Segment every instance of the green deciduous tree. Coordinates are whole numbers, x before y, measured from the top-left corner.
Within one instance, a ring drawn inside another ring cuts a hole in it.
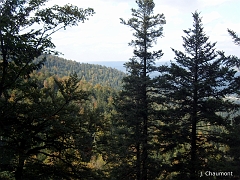
[[[178,179],[190,179],[194,180],[198,179],[201,171],[229,171],[225,163],[227,162],[226,154],[228,147],[225,138],[228,133],[228,125],[230,125],[230,115],[237,107],[228,97],[236,92],[237,87],[235,81],[235,70],[225,64],[231,57],[225,57],[224,52],[216,51],[215,47],[216,43],[209,43],[209,37],[205,34],[199,12],[193,13],[193,28],[184,31],[185,35],[183,38],[183,45],[185,52],[172,49],[175,54],[175,58],[176,62],[171,62],[171,66],[162,66],[158,69],[161,75],[158,79],[159,81],[159,93],[162,95],[160,99],[165,101],[164,108],[159,114],[164,124],[161,131],[162,135],[160,136],[163,140],[166,150],[171,150],[173,153],[170,159],[171,164],[169,171],[175,172],[170,174]]]
[[[116,137],[113,134],[113,141],[117,141],[113,146],[114,150],[112,152],[113,156],[118,163],[116,167],[114,167],[114,177],[117,179],[136,179],[140,180],[153,179],[159,176],[160,168],[161,164],[157,155],[157,143],[153,141],[155,137],[154,132],[156,123],[152,106],[153,102],[151,92],[154,84],[149,74],[156,69],[155,65],[155,61],[161,58],[162,54],[162,50],[152,51],[151,49],[158,38],[162,36],[162,25],[165,24],[165,19],[163,14],[154,15],[153,12],[155,5],[152,0],[137,0],[138,9],[132,9],[132,17],[127,21],[121,19],[121,23],[130,27],[134,31],[133,35],[135,39],[130,42],[129,45],[134,47],[134,55],[129,62],[125,63],[125,67],[127,68],[128,76],[123,79],[123,90],[120,94],[116,106],[118,113],[116,119],[114,122]]]

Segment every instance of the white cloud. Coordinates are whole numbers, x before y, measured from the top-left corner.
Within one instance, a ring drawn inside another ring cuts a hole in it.
[[[167,24],[174,24],[176,25],[182,23],[183,20],[178,16],[181,13],[180,10],[175,7],[171,6],[164,5],[158,4],[157,5],[154,11],[156,15],[157,14],[161,14],[163,13],[165,17]]]
[[[127,45],[133,38],[131,29],[128,27],[121,24],[119,18],[127,19],[131,18],[131,8],[137,8],[135,0],[81,0],[70,0],[66,1],[58,0],[52,0],[50,4],[56,4],[63,5],[67,3],[73,4],[83,8],[92,7],[96,13],[91,17],[84,24],[80,23],[78,27],[73,27],[69,28],[65,31],[60,31],[53,36],[53,42],[55,42],[57,49],[65,54],[64,58],[75,60],[88,62],[91,61],[126,61],[131,58],[133,49]],[[240,32],[240,23],[234,22],[229,22],[225,19],[226,13],[234,13],[232,12],[221,12],[216,7],[222,6],[229,2],[233,4],[239,0],[166,0],[154,0],[156,6],[154,12],[155,14],[162,13],[165,15],[167,23],[163,27],[164,31],[163,32],[165,37],[158,39],[158,44],[153,46],[157,49],[162,49],[164,54],[162,60],[168,60],[173,59],[174,55],[171,50],[170,47],[180,50],[182,49],[182,41],[183,29],[192,28],[192,13],[196,10],[202,11],[203,22],[207,35],[210,36],[210,41],[213,42],[218,41],[217,46],[218,50],[225,50],[231,54],[237,55],[236,50],[240,48],[234,45],[230,37],[227,32],[227,28],[229,28]]]
[[[202,6],[203,7],[215,6],[220,5],[227,2],[230,2],[232,0],[198,0],[198,5]]]
[[[128,19],[131,15],[130,7],[128,3],[124,2],[117,4],[110,1],[103,1],[100,3],[96,3],[96,6],[93,7],[96,13],[91,17],[84,24],[80,24],[76,27],[67,28],[67,30],[56,33],[53,37],[53,42],[57,45],[57,49],[67,56],[68,59],[87,61],[91,60],[94,61],[105,61],[110,59],[115,60],[128,60],[126,59],[121,59],[124,55],[130,57],[133,50],[129,51],[128,43],[132,38],[132,33],[129,28],[121,24],[120,23],[120,18]],[[92,2],[94,0],[89,0]]]
[[[158,4],[160,5],[158,6],[165,6],[173,8],[182,13],[190,11],[190,12],[195,10],[195,9],[197,5],[198,4],[196,0],[160,0],[155,2]],[[176,11],[172,11],[171,13],[176,13]]]
[[[217,42],[217,46],[218,50],[222,50],[226,52],[226,54],[231,55],[236,55],[240,57],[240,55],[239,46],[236,46],[233,42],[231,36],[228,34],[227,29],[227,28],[235,30],[239,30],[240,28],[240,23],[233,23],[223,22],[217,24],[211,28],[211,31],[208,31],[208,35],[210,36],[210,41],[213,42]],[[238,34],[240,35],[239,32]]]
[[[222,17],[218,12],[214,11],[211,12],[206,14],[203,14],[203,23],[206,24],[218,19]]]

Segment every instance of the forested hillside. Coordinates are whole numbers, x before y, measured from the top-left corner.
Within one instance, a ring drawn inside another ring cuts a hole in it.
[[[204,30],[200,13],[196,11],[192,13],[193,27],[184,30],[183,43],[184,52],[172,48],[175,58],[169,65],[157,66],[155,62],[163,56],[162,50],[153,51],[153,47],[163,35],[163,27],[166,22],[164,14],[153,14],[155,6],[153,0],[136,0],[138,9],[131,9],[133,15],[129,20],[120,19],[122,24],[132,29],[134,38],[129,44],[134,48],[132,57],[125,64],[127,75],[118,70],[97,65],[76,62],[49,55],[44,58],[42,54],[55,54],[55,46],[51,40],[51,35],[62,29],[76,25],[94,14],[94,9],[82,9],[69,4],[61,7],[57,5],[47,8],[42,7],[46,0],[11,1],[7,0],[0,2],[0,155],[0,179],[9,180],[79,180],[195,180],[240,179],[240,104],[238,100],[240,96],[240,77],[236,69],[240,70],[240,59],[233,55],[228,56],[222,51],[216,50],[216,42],[212,43]],[[236,45],[240,45],[240,39],[234,31],[228,30]],[[157,75],[152,76],[156,71]]]
[[[67,76],[71,74],[75,73],[77,74],[79,78],[93,84],[93,85],[100,84],[104,86],[109,86],[116,89],[121,89],[122,84],[122,80],[125,75],[125,73],[116,69],[109,67],[99,65],[95,64],[82,63],[70,60],[67,60],[56,56],[50,55],[48,55],[47,58],[46,62],[44,64],[43,68],[38,71],[42,72],[46,74],[57,75],[60,77]]]

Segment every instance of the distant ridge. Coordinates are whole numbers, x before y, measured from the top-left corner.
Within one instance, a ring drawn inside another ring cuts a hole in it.
[[[91,64],[96,64],[108,67],[114,68],[121,71],[125,73],[126,72],[126,68],[124,67],[124,63],[127,63],[124,61],[91,61]]]
[[[68,76],[71,74],[76,73],[81,79],[91,83],[94,85],[99,84],[105,86],[109,86],[115,89],[121,89],[123,77],[127,75],[123,72],[114,68],[101,65],[85,63],[82,63],[58,57],[59,56],[48,55],[43,67],[43,68],[39,71],[45,73],[49,73],[53,75],[58,75],[59,77]]]
[[[126,69],[124,65],[124,64],[129,61],[91,61],[91,64],[96,64],[108,67],[111,67],[119,70],[124,72],[125,73],[126,73]],[[157,61],[156,64],[156,66],[166,65],[170,65],[170,61]]]

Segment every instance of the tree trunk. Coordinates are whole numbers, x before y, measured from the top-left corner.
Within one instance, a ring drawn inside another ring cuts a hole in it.
[[[197,131],[196,129],[197,123],[197,110],[198,94],[197,95],[198,91],[197,83],[198,81],[198,71],[197,62],[194,69],[194,83],[193,106],[192,116],[191,121],[192,119],[191,139],[191,149],[190,172],[190,179],[192,180],[196,180],[197,177],[196,176],[196,143],[197,139],[196,135]]]
[[[24,152],[25,143],[23,140],[20,144],[20,148],[19,152],[18,163],[15,173],[15,179],[18,180],[22,180],[23,178],[23,172],[24,162],[26,158]]]
[[[148,166],[147,168],[148,151],[147,147],[148,143],[147,138],[148,140],[148,110],[147,93],[147,81],[146,83],[147,77],[146,79],[147,75],[147,50],[146,37],[144,40],[145,49],[144,50],[144,63],[143,76],[144,80],[143,87],[143,107],[144,105],[143,114],[143,147],[142,164],[142,180],[147,180],[147,174]]]

